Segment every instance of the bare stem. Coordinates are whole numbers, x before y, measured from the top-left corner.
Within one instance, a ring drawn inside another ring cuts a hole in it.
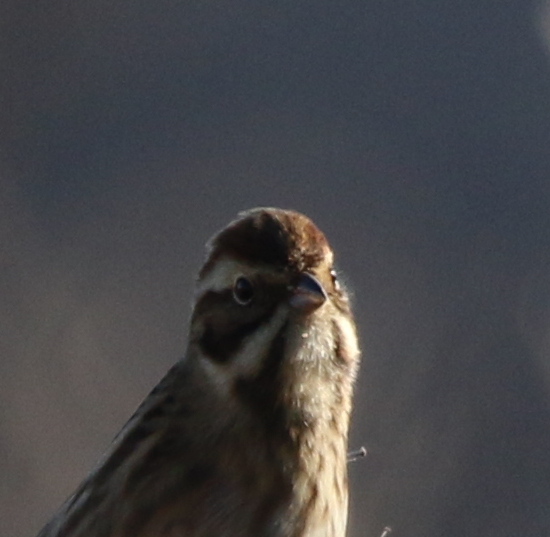
[[[363,445],[360,449],[353,451],[349,452],[347,456],[347,461],[348,463],[357,461],[359,459],[363,458],[367,455],[367,451],[365,447]]]

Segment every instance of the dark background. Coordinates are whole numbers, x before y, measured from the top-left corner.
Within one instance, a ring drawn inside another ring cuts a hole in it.
[[[309,214],[329,236],[354,295],[364,351],[351,446],[367,445],[369,456],[351,467],[353,487],[350,537],[377,537],[388,524],[396,537],[550,536],[550,60],[544,35],[550,25],[545,5],[528,0],[465,0],[219,1],[3,0],[0,13],[0,534],[7,537],[32,537],[88,471],[145,394],[183,352],[194,275],[202,260],[204,242],[241,210],[262,204],[293,208]]]

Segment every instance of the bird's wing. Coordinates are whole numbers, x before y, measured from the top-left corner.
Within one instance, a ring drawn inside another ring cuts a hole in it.
[[[96,467],[36,537],[191,537],[198,536],[197,522],[201,517],[214,476],[207,454],[201,451],[195,440],[194,428],[197,417],[197,398],[193,395],[192,380],[183,361],[173,367],[143,402],[117,436]]]

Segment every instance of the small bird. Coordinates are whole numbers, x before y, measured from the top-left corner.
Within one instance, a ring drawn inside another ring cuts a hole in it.
[[[258,208],[243,213],[211,239],[206,260],[199,273],[185,356],[168,371],[116,437],[101,461],[37,537],[344,537],[348,514],[347,444],[353,387],[359,360],[356,330],[347,294],[333,267],[333,253],[324,235],[309,218],[296,212],[271,208]]]

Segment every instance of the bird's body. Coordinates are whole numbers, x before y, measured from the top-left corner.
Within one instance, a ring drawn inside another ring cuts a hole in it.
[[[344,537],[347,518],[347,438],[353,384],[359,356],[353,321],[345,292],[338,286],[332,267],[332,252],[324,236],[309,219],[295,212],[272,209],[258,209],[245,214],[213,238],[209,255],[200,273],[185,359],[175,365],[137,410],[99,464],[37,537]]]

